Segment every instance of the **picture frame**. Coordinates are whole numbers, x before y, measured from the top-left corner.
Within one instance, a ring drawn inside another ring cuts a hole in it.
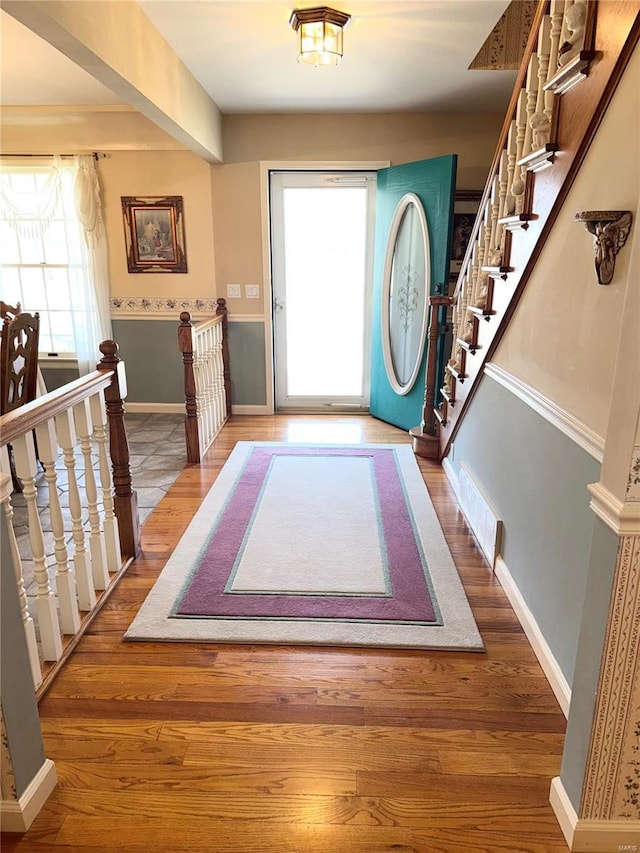
[[[482,196],[482,191],[468,190],[458,190],[455,195],[451,247],[449,278],[450,283],[456,281],[462,265]]]
[[[130,273],[187,273],[187,265],[184,228],[183,196],[128,196],[121,198],[128,271]]]

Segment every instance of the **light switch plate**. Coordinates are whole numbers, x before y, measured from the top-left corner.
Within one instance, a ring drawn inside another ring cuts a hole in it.
[[[247,299],[259,299],[259,285],[245,285],[245,295]]]
[[[237,284],[227,284],[226,288],[227,298],[241,298],[241,285]]]

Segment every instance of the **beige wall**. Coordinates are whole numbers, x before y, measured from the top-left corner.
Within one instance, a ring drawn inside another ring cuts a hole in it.
[[[4,0],[3,8],[122,98],[122,102],[133,106],[175,137],[179,141],[211,162],[220,162],[222,158],[221,129],[222,117],[217,107],[137,4],[131,0],[57,0],[22,2]]]
[[[203,297],[226,296],[226,283],[260,284],[263,297],[269,271],[263,268],[263,238],[260,187],[260,161],[276,160],[359,161],[390,161],[395,164],[455,152],[459,153],[459,187],[482,188],[494,150],[502,119],[500,115],[412,114],[225,116],[224,123],[228,164],[211,167],[146,118],[128,108],[9,107],[2,112],[2,151],[20,153],[83,152],[98,150],[110,153],[98,166],[105,195],[105,210],[110,250],[111,294],[116,297]],[[121,195],[183,195],[188,274],[127,274],[120,200]],[[232,301],[229,308],[237,313],[259,314],[266,310],[262,299]]]
[[[638,154],[640,147],[640,109],[637,82],[640,77],[640,51],[636,50],[550,236],[512,321],[494,359],[496,363],[555,402],[599,435],[605,438],[625,290],[628,285],[638,286],[629,276],[632,253],[638,250],[638,222],[634,221],[629,241],[617,257],[615,276],[610,286],[597,285],[591,236],[583,224],[574,222],[574,213],[587,210],[627,209],[635,212],[640,198],[640,180]]]
[[[74,107],[51,106],[3,106],[0,130],[1,151],[5,153],[85,153],[96,150],[104,151],[143,150],[186,150],[182,145],[146,117],[126,106]]]
[[[224,164],[264,160],[389,160],[395,164],[453,153],[458,153],[458,186],[472,189],[483,189],[505,113],[450,114],[446,113],[430,114],[412,113],[357,114],[316,114],[230,115],[225,117],[223,127]]]
[[[112,297],[156,297],[211,298],[216,295],[211,190],[209,175],[210,166],[197,156],[188,151],[112,151],[107,159],[99,161],[98,167],[103,188],[105,205],[105,219],[109,243],[109,264]],[[127,273],[123,223],[121,209],[121,196],[145,196],[179,195],[183,197],[186,251],[188,270],[187,274],[159,273]]]
[[[271,161],[390,161],[392,165],[453,153],[458,153],[458,186],[470,189],[482,189],[494,154],[504,115],[492,114],[405,114],[387,114],[231,115],[225,117],[223,128],[225,165],[211,167],[216,243],[216,278],[220,295],[224,296],[227,283],[261,284],[264,297],[269,273],[263,263],[260,181],[260,162]],[[229,304],[230,310],[239,313],[258,313],[269,309],[262,300],[233,299]]]

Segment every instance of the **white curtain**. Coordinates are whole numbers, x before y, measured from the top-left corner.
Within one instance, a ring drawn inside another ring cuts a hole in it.
[[[42,237],[50,225],[58,205],[61,192],[61,177],[62,157],[54,156],[46,179],[36,190],[22,191],[10,185],[8,181],[0,180],[0,205],[3,217],[18,234],[27,238]],[[11,170],[6,167],[2,166],[5,173]]]
[[[83,279],[79,284],[79,297],[84,308],[84,316],[74,313],[74,333],[79,370],[81,375],[93,370],[100,355],[98,346],[101,341],[112,338],[110,315],[107,241],[103,218],[100,186],[93,155],[80,155],[73,158],[76,170],[74,190],[76,212],[84,237]]]
[[[14,230],[26,237],[42,236],[49,228],[61,195],[63,172],[69,172],[73,178],[75,210],[84,240],[70,242],[70,248],[78,244],[79,257],[69,260],[80,269],[73,282],[73,331],[80,375],[91,373],[100,357],[99,342],[112,338],[110,316],[107,241],[102,212],[101,192],[93,155],[80,155],[67,162],[57,155],[51,161],[48,178],[34,191],[22,192],[12,187],[9,181],[0,180],[0,203],[3,217]],[[21,162],[20,170],[25,172],[25,165]],[[11,168],[3,167],[3,171],[8,172]]]

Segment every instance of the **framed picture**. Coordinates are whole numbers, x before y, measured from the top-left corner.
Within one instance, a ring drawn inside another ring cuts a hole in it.
[[[185,249],[183,206],[183,196],[146,196],[144,197],[121,197],[128,268],[129,273],[160,272],[187,273],[187,264]]]
[[[462,190],[456,192],[454,208],[449,281],[455,281],[460,271],[470,238],[482,195],[481,191]]]

